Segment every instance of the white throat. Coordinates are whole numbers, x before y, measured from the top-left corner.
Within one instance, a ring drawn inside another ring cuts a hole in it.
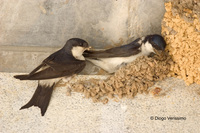
[[[84,56],[82,55],[85,50],[85,48],[78,46],[74,47],[72,49],[72,54],[76,59],[81,60],[85,60]]]
[[[144,55],[148,55],[153,52],[154,53],[156,52],[153,50],[152,43],[151,45],[148,41],[144,44],[142,44],[141,50]]]

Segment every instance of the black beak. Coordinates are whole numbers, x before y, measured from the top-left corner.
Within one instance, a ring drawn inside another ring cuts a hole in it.
[[[87,50],[89,50],[93,47],[90,46],[89,45],[86,49]]]
[[[91,49],[91,46],[88,45],[88,43],[83,43],[83,47],[87,50]]]

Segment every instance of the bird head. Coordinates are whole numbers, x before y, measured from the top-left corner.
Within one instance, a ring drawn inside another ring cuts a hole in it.
[[[153,35],[148,35],[146,38],[147,40],[152,46],[154,48],[157,50],[162,50],[163,51],[165,49],[166,45],[166,43],[163,37],[159,35],[155,34]]]
[[[67,53],[72,54],[75,58],[80,59],[78,58],[83,58],[82,55],[85,50],[89,50],[91,48],[85,40],[77,38],[71,38],[73,39],[69,39],[66,43],[64,47],[65,51],[67,51]]]

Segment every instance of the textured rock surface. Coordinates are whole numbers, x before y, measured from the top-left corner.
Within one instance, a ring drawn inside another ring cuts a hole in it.
[[[66,87],[60,87],[55,90],[47,111],[44,117],[41,117],[39,108],[34,107],[24,110],[19,110],[19,108],[27,102],[34,92],[38,82],[32,81],[21,81],[11,78],[15,74],[9,73],[0,73],[0,133],[9,133],[13,132],[17,133],[26,132],[38,132],[42,133],[47,132],[57,132],[80,133],[114,133],[151,132],[185,132],[196,133],[200,132],[199,124],[200,118],[200,86],[194,84],[188,87],[182,80],[172,78],[158,83],[153,87],[152,87],[149,95],[138,95],[133,99],[124,99],[118,102],[111,101],[107,104],[97,103],[93,103],[91,99],[87,99],[83,98],[83,95],[76,93],[72,93],[72,96],[66,96]],[[167,120],[167,117],[183,117],[187,120]],[[161,92],[155,94],[155,87],[161,88]],[[160,120],[155,120],[156,116],[160,118]],[[153,115],[154,120],[149,119]],[[77,77],[82,79],[82,76]]]

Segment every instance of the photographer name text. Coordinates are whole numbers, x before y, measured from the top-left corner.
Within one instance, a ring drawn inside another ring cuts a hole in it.
[[[169,116],[165,117],[156,116],[152,116],[151,115],[150,120],[158,120],[162,121],[169,120],[186,120],[186,117],[173,117]]]

